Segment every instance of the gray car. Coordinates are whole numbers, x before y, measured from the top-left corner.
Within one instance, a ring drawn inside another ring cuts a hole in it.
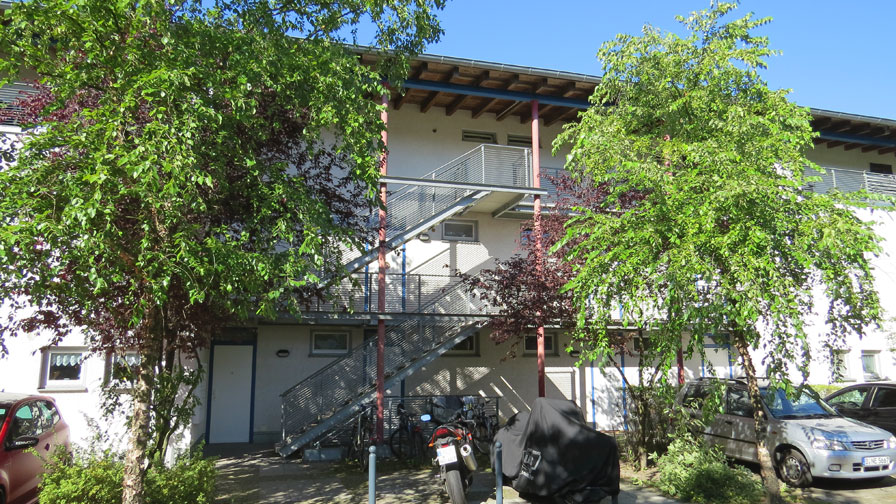
[[[772,389],[761,383],[765,411],[769,420],[767,443],[780,478],[790,486],[803,487],[810,485],[814,477],[855,479],[884,477],[896,473],[896,437],[884,430],[841,415],[825,403],[805,394],[794,400],[788,399],[782,390]],[[703,379],[687,383],[678,396],[679,405],[697,410],[714,386],[724,386],[724,410],[705,428],[704,435],[708,442],[720,446],[728,457],[749,462],[758,462],[753,411],[744,380]]]

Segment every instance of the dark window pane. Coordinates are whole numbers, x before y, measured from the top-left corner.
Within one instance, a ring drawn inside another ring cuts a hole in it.
[[[51,352],[49,356],[49,366],[48,379],[52,380],[75,381],[80,380],[82,367],[82,353],[74,353]]]
[[[873,401],[872,407],[879,408],[896,408],[896,389],[884,388],[878,388]]]

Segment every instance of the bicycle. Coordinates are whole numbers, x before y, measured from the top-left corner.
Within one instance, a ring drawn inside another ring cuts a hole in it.
[[[363,406],[356,418],[348,455],[348,460],[357,460],[363,472],[367,472],[369,464],[369,447],[375,445],[376,435],[376,406],[374,402]]]
[[[400,460],[406,460],[418,463],[422,463],[425,457],[425,441],[422,432],[422,428],[413,421],[407,412],[403,403],[398,403],[396,409],[399,419],[399,427],[390,435],[390,447],[393,455]]]
[[[467,419],[473,423],[471,430],[473,435],[473,443],[476,449],[481,453],[486,455],[490,453],[490,448],[498,428],[498,422],[496,417],[486,413],[485,406],[490,400],[486,399],[483,401],[477,401],[468,411]]]

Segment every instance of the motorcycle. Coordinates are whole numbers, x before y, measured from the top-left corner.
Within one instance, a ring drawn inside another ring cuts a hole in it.
[[[452,504],[467,504],[466,493],[473,481],[473,474],[478,468],[473,448],[473,433],[467,422],[457,415],[454,420],[442,424],[436,427],[429,442],[429,447],[436,449],[436,457],[432,463],[440,465],[440,479],[449,497]],[[425,414],[420,417],[422,422],[428,422],[432,420],[432,415]]]

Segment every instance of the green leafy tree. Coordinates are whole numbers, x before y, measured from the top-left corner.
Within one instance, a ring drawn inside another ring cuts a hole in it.
[[[593,106],[563,132],[556,145],[570,145],[568,168],[581,180],[613,188],[599,210],[581,207],[567,225],[566,243],[574,243],[568,254],[578,265],[567,288],[575,294],[583,345],[593,359],[609,351],[608,331],[622,306],[624,325],[642,328],[669,361],[685,339],[686,355],[703,354],[703,334],[728,335],[744,367],[754,408],[762,479],[773,501],[781,499],[771,457],[764,441],[767,427],[751,351],[762,352],[770,380],[792,393],[788,370],[798,368],[805,378],[810,357],[807,326],[826,305],[824,339],[829,344],[880,322],[880,306],[868,260],[879,251],[879,237],[849,208],[868,200],[868,194],[815,194],[806,188],[805,168],[820,169],[804,156],[813,146],[809,112],[787,100],[788,90],[771,90],[759,74],[774,53],[766,38],[752,33],[771,19],[751,16],[725,22],[721,19],[737,5],[713,2],[710,9],[677,18],[688,31],[684,37],[646,26],[640,36],[620,35],[603,45],[598,54],[605,73],[592,98]],[[644,197],[631,209],[619,201],[634,190]]]
[[[76,327],[84,332],[96,352],[136,350],[141,359],[135,370],[129,445],[123,479],[124,503],[142,503],[145,476],[153,449],[164,450],[165,436],[151,440],[152,422],[170,422],[174,411],[154,416],[152,406],[168,401],[182,368],[172,362],[193,356],[208,343],[215,328],[252,316],[263,317],[298,312],[304,301],[322,294],[318,280],[342,274],[341,245],[359,245],[369,238],[365,219],[374,205],[382,148],[379,97],[387,91],[382,80],[407,74],[407,57],[442,33],[434,16],[444,0],[361,0],[338,2],[278,0],[48,0],[15,3],[5,12],[0,34],[0,74],[7,83],[25,71],[37,74],[36,93],[20,99],[25,132],[15,150],[5,149],[0,181],[0,298],[12,307],[12,316],[0,324],[0,337],[48,327],[60,338]],[[366,20],[376,28],[371,51],[382,50],[376,66],[365,65],[346,43],[353,27]]]

